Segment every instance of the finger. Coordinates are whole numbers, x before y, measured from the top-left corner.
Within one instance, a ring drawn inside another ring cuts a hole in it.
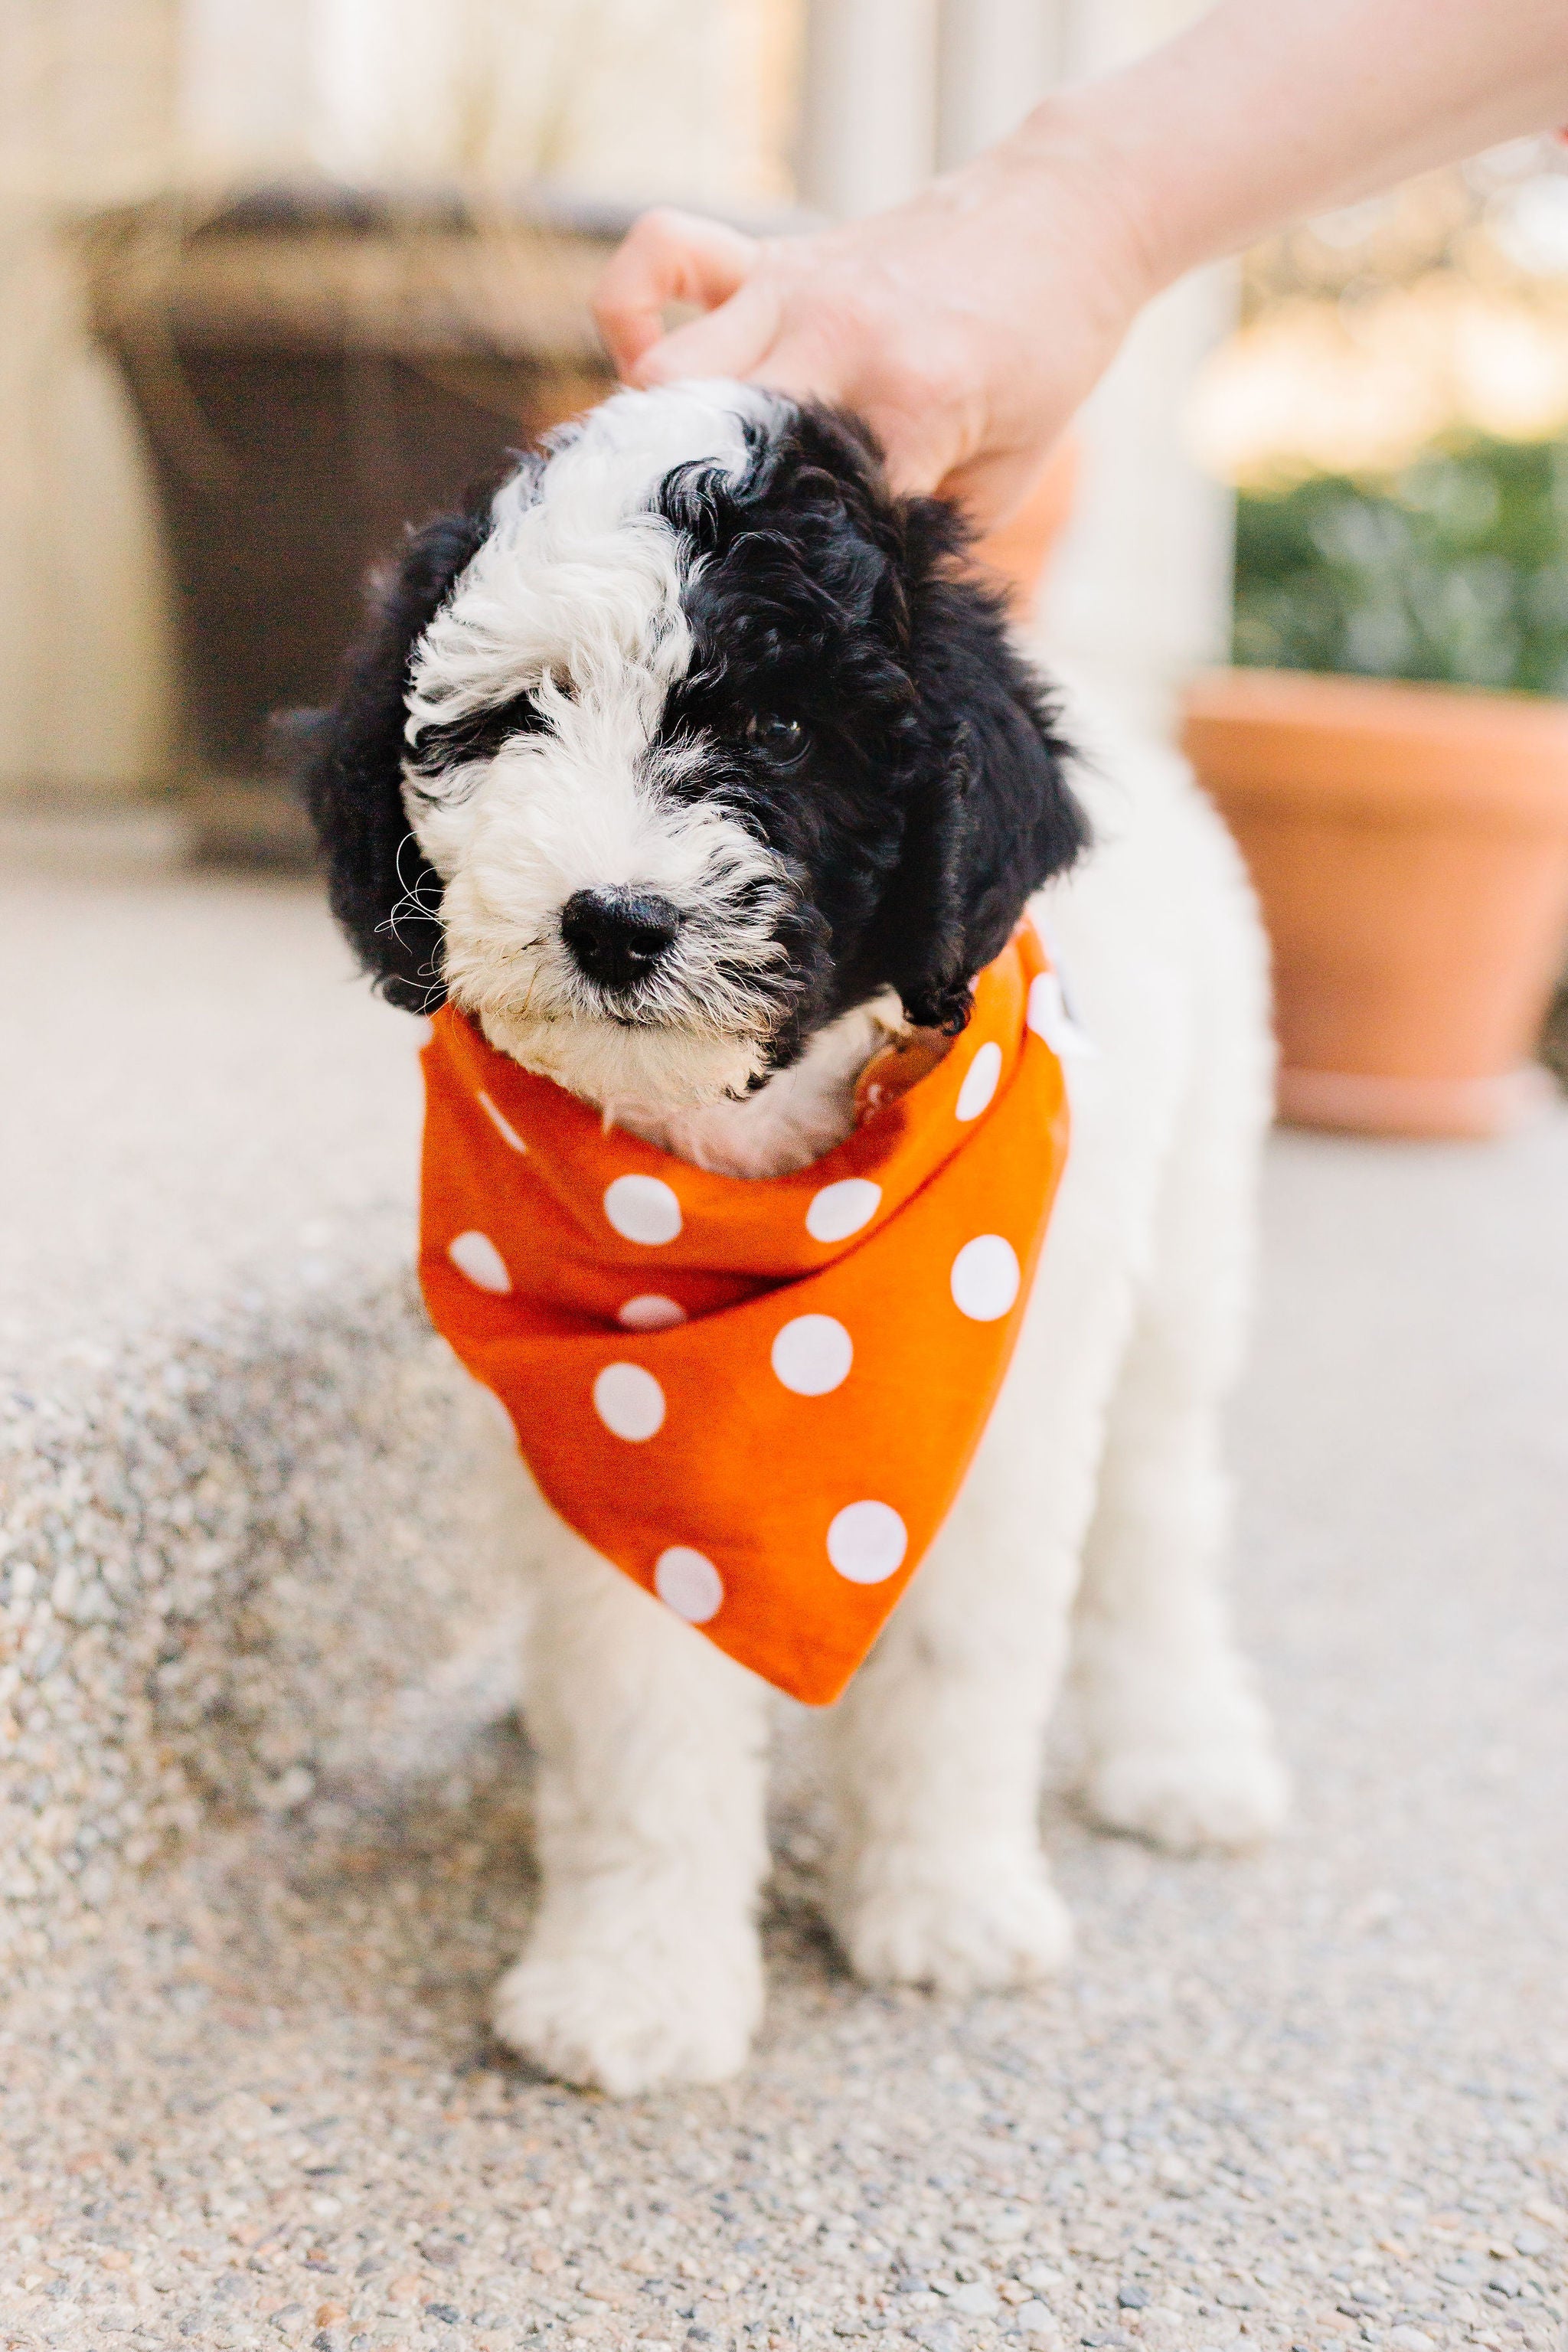
[[[642,215],[633,226],[601,275],[593,300],[595,321],[616,370],[625,377],[663,332],[663,308],[671,301],[694,302],[710,310],[727,300],[741,287],[756,257],[756,241],[728,226],[662,207]]]
[[[692,378],[754,376],[773,344],[778,325],[779,299],[775,287],[759,279],[747,284],[721,306],[668,334],[646,351],[629,373],[629,381],[643,387]]]

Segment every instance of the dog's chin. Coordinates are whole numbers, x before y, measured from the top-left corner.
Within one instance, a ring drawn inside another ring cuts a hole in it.
[[[543,1076],[600,1109],[652,1118],[699,1110],[744,1095],[765,1067],[766,1040],[754,1035],[734,1036],[676,1024],[626,1024],[573,1013],[546,1018],[522,1009],[491,1005],[470,1008],[489,1042],[533,1074]]]

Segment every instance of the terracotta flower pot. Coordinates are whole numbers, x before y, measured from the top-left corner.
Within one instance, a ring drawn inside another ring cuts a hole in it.
[[[1280,1050],[1279,1112],[1300,1124],[1415,1136],[1488,1136],[1508,1127],[1547,1082],[1530,1059],[1568,939],[1568,706],[1543,698],[1347,677],[1239,669],[1200,677],[1187,697],[1183,743],[1237,837],[1254,877],[1273,944]]]
[[[1007,521],[978,541],[973,551],[979,567],[1005,587],[1017,619],[1026,620],[1032,613],[1049,559],[1071,516],[1081,464],[1078,442],[1070,436],[1058,442],[1026,500]]]

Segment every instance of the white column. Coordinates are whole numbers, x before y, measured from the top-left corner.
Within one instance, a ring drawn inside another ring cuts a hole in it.
[[[853,217],[902,200],[928,181],[935,162],[937,66],[937,0],[808,0],[797,175],[802,201],[836,217]]]
[[[1011,131],[1061,75],[1067,0],[942,0],[939,31],[937,161],[941,169],[954,166]]]
[[[1182,681],[1194,667],[1227,657],[1230,621],[1234,502],[1230,491],[1200,471],[1188,450],[1185,430],[1186,405],[1199,365],[1234,322],[1237,277],[1223,265],[1191,277],[1167,291],[1139,320],[1111,370],[1083,408],[1077,425],[1084,460],[1075,520],[1050,574],[1043,617],[1047,643],[1141,721],[1163,731],[1170,726]],[[1167,37],[1197,11],[1202,0],[1066,0],[1063,71],[1073,76],[1106,71]]]
[[[1197,368],[1235,319],[1236,274],[1224,267],[1190,278],[1151,304],[1077,422],[1083,461],[1075,518],[1048,577],[1042,620],[1047,646],[1138,721],[1163,733],[1170,728],[1182,682],[1194,668],[1226,658],[1229,639],[1234,505],[1229,491],[1199,470],[1189,453],[1185,435],[1186,404]]]
[[[1045,614],[1047,642],[1152,726],[1166,725],[1182,677],[1198,664],[1225,656],[1229,630],[1231,499],[1194,465],[1184,443],[1184,404],[1196,369],[1234,314],[1233,273],[1205,272],[1167,293],[1136,325],[1124,352],[1077,422],[1084,459],[1077,518],[1054,568]],[[845,218],[893,203],[1008,131],[1057,80],[1107,70],[1173,31],[1204,0],[808,0],[799,171],[802,201]]]

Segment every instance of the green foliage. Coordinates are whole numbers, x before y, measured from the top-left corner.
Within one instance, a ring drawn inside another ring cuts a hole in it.
[[[1480,439],[1425,454],[1395,477],[1378,482],[1337,476],[1314,478],[1281,495],[1243,495],[1238,501],[1233,658],[1239,664],[1440,681],[1568,695],[1568,444],[1523,445]]]

